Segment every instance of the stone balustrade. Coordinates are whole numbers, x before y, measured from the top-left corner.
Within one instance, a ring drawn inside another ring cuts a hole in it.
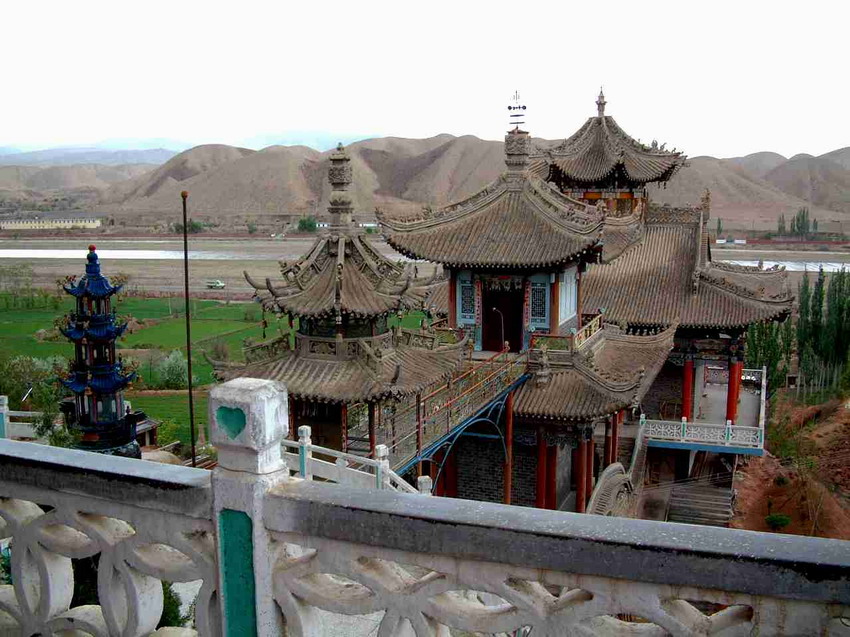
[[[531,635],[850,635],[850,544],[839,541],[567,513],[355,487],[292,477],[281,443],[289,427],[285,389],[270,380],[238,379],[214,388],[209,401],[212,440],[219,450],[219,466],[212,472],[0,439],[0,538],[11,539],[12,585],[0,585],[0,635],[212,635],[216,636],[399,635],[430,636],[467,633]],[[155,629],[163,606],[161,581],[200,581],[193,629]],[[72,559],[99,554],[98,585],[99,605],[71,608]]]

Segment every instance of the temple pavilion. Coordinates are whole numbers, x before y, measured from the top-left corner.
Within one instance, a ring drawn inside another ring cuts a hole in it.
[[[386,259],[368,241],[363,230],[353,225],[350,189],[352,172],[348,155],[341,144],[331,156],[328,177],[332,187],[328,210],[333,222],[325,228],[305,256],[293,263],[281,262],[281,280],[258,281],[245,274],[263,308],[286,318],[293,332],[245,348],[246,365],[212,361],[218,378],[225,380],[244,377],[278,380],[286,385],[290,399],[291,432],[295,433],[300,425],[311,425],[314,444],[344,451],[351,450],[355,442],[361,445],[357,451],[374,453],[376,427],[380,426],[380,404],[395,402],[451,375],[460,365],[465,342],[444,343],[433,333],[426,330],[406,330],[397,325],[401,313],[420,308],[441,281],[413,277],[412,269]],[[353,441],[349,431],[349,408],[355,406],[368,417],[368,435]]]
[[[592,475],[615,460],[619,425],[627,411],[638,407],[673,346],[675,323],[642,335],[629,334],[614,324],[606,325],[601,306],[586,303],[582,275],[594,264],[614,255],[639,238],[640,217],[630,211],[626,223],[614,226],[619,248],[604,255],[607,207],[568,196],[539,176],[539,161],[529,160],[533,150],[528,133],[515,128],[505,137],[506,171],[494,182],[466,200],[435,210],[426,209],[418,218],[399,218],[379,213],[387,241],[404,255],[440,263],[448,273],[448,322],[471,333],[478,351],[529,351],[528,380],[507,398],[507,420],[500,442],[485,428],[451,440],[440,454],[437,493],[542,507],[583,511],[592,487]],[[597,429],[602,439],[598,454],[593,441]]]

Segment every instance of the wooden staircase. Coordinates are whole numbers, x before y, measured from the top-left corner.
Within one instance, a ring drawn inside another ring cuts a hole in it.
[[[731,487],[718,485],[709,478],[703,478],[694,482],[674,487],[670,496],[667,520],[673,522],[723,527],[727,527],[733,514]]]

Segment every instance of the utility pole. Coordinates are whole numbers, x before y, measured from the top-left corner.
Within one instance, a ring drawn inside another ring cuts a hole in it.
[[[188,191],[181,191],[182,204],[183,226],[184,260],[184,290],[186,325],[186,343],[188,366],[188,396],[190,427],[191,449],[191,463],[194,468],[196,465],[195,432],[193,398],[192,358],[191,341],[191,318],[189,298],[188,253],[188,230],[187,207]]]

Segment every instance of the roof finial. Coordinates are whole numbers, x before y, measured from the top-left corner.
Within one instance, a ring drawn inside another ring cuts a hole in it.
[[[603,118],[605,109],[606,102],[602,87],[600,85],[600,92],[596,102],[598,109],[598,116]]]
[[[519,91],[515,91],[515,92],[511,99],[512,99],[513,104],[508,106],[510,120],[509,121],[510,130],[519,129],[519,126],[525,124],[524,118],[526,109],[525,105],[520,104],[520,96]]]

